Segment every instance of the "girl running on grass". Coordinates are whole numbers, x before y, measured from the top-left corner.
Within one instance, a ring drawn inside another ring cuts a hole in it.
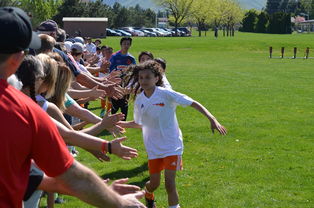
[[[134,105],[134,121],[121,121],[119,125],[126,128],[142,128],[145,147],[148,155],[148,162],[150,178],[145,187],[146,195],[145,195],[147,206],[149,208],[155,207],[154,196],[153,192],[157,189],[160,184],[161,171],[165,169],[165,186],[167,191],[169,208],[180,208],[178,194],[175,183],[176,171],[182,170],[182,164],[183,144],[181,131],[178,125],[175,111],[177,105],[190,106],[194,108],[207,117],[211,125],[212,133],[216,129],[220,134],[225,135],[227,131],[206,108],[196,101],[185,95],[162,87],[162,77],[163,71],[160,65],[154,61],[147,61],[144,63],[133,67],[131,78],[133,79],[131,86],[135,86],[134,92],[136,97]],[[138,94],[139,89],[143,91]]]

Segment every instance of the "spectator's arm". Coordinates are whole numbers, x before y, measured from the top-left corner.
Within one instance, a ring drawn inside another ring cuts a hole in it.
[[[132,207],[144,208],[145,206],[138,201],[135,197],[139,194],[139,198],[145,196],[142,192],[132,195],[126,195],[121,197],[110,188],[93,172],[89,169],[79,163],[76,160],[71,167],[67,171],[56,178],[59,183],[63,186],[65,191],[87,203],[97,207],[117,208]]]
[[[80,119],[88,122],[91,123],[95,124],[101,121],[102,119],[94,114],[88,110],[84,108],[83,108],[76,103],[74,103],[74,104],[68,107],[64,112],[74,117],[80,118]]]

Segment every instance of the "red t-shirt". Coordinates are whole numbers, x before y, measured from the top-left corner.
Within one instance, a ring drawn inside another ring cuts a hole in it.
[[[5,80],[0,79],[0,207],[11,207],[18,208],[22,207],[22,201],[27,185],[31,160],[32,158],[36,163],[48,176],[53,177],[57,176],[65,172],[73,163],[74,159],[69,153],[66,146],[55,125],[46,113],[33,101],[28,97],[8,84]]]

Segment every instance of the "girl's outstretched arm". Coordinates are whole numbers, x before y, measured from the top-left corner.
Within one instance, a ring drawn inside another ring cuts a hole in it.
[[[216,129],[220,134],[225,135],[227,134],[227,131],[224,126],[222,126],[210,112],[201,104],[195,101],[191,104],[191,107],[195,108],[197,110],[208,118],[211,124],[211,129],[214,134],[214,130]]]
[[[142,126],[136,123],[135,123],[134,119],[133,121],[120,121],[116,124],[123,128],[137,128],[141,129],[142,127]]]

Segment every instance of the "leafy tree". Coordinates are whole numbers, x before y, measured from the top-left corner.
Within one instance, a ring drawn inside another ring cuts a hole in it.
[[[212,5],[213,1],[211,0],[197,0],[193,2],[191,9],[191,16],[188,18],[192,18],[196,24],[199,32],[199,36],[201,36],[201,32],[202,30],[206,30],[206,24],[209,23],[212,16],[211,15],[213,11],[214,6]]]
[[[279,7],[281,2],[281,0],[267,0],[266,7],[266,11],[268,14],[272,14],[279,11]]]
[[[269,17],[267,13],[263,11],[258,15],[257,19],[258,18],[255,29],[255,32],[260,33],[265,33],[267,32],[267,28],[269,23]]]
[[[268,29],[269,33],[276,34],[291,34],[291,15],[287,13],[281,12],[277,12],[271,15],[270,14],[270,19]]]
[[[227,36],[234,36],[234,28],[235,24],[241,22],[241,21],[243,17],[243,13],[241,8],[239,4],[236,2],[232,0],[227,0],[226,2],[225,13],[225,17],[223,20],[224,25],[226,26],[227,32]]]
[[[85,8],[84,9],[82,2],[81,4],[79,0],[64,0],[57,10],[57,13],[53,18],[62,28],[63,24],[63,20],[62,22],[63,17],[81,17],[83,13]]]
[[[246,32],[253,32],[255,31],[255,27],[257,20],[257,15],[258,17],[256,10],[252,9],[250,10],[246,13],[242,23],[242,26],[241,31]]]
[[[176,36],[177,34],[177,29],[179,24],[181,24],[184,19],[189,15],[191,10],[192,4],[194,0],[156,0],[156,2],[165,8],[172,16],[174,20],[174,23],[176,31]]]
[[[19,6],[19,1],[13,0],[1,0],[0,3],[0,7],[12,6],[17,7]]]
[[[45,20],[50,19],[55,15],[59,6],[61,5],[62,1],[60,0],[19,0],[19,7],[31,14],[32,19],[31,17],[32,23],[35,27],[36,26],[41,22]]]

